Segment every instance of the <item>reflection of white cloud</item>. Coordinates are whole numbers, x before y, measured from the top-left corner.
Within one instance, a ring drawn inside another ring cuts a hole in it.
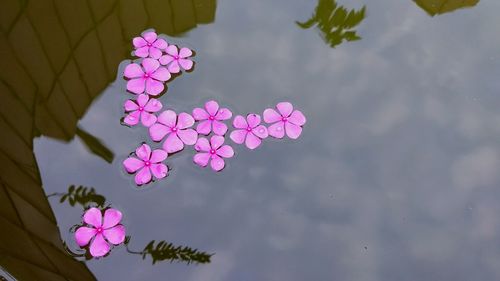
[[[498,152],[494,147],[480,147],[467,154],[461,156],[451,167],[453,182],[457,187],[464,188],[472,188],[484,186],[493,185],[498,182],[499,178],[500,164],[500,160]]]

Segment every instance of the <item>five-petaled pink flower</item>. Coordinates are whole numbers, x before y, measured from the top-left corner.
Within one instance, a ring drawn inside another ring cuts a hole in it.
[[[160,179],[166,177],[168,174],[168,167],[164,164],[160,162],[164,161],[167,158],[168,154],[166,151],[159,149],[151,151],[151,147],[146,144],[143,144],[137,148],[135,152],[136,156],[140,159],[133,157],[128,157],[123,163],[125,170],[129,173],[133,173],[139,170],[135,177],[135,181],[137,185],[148,184],[152,179],[153,174],[155,178]]]
[[[261,144],[261,140],[268,137],[268,131],[266,127],[262,125],[260,125],[261,121],[261,116],[252,113],[247,115],[246,119],[242,116],[239,115],[235,117],[233,121],[233,126],[238,129],[231,132],[230,137],[235,143],[241,144],[245,142],[245,145],[250,149],[255,149]]]
[[[125,111],[130,113],[124,118],[124,123],[131,126],[138,125],[139,119],[144,126],[149,127],[155,123],[157,119],[155,115],[150,113],[158,112],[162,107],[161,102],[156,99],[149,99],[149,96],[145,94],[140,94],[136,101],[128,100],[125,102],[124,107]]]
[[[88,226],[82,226],[77,229],[75,233],[75,240],[80,247],[84,247],[90,243],[90,254],[94,257],[101,257],[105,255],[110,251],[110,247],[109,243],[116,245],[121,244],[125,239],[125,227],[119,223],[122,217],[122,213],[115,209],[110,208],[105,211],[103,220],[101,209],[91,208],[84,213],[83,220]]]
[[[155,59],[159,59],[162,55],[162,51],[168,47],[168,43],[164,39],[158,38],[156,32],[146,32],[140,37],[135,37],[133,40],[133,44],[136,49],[134,52],[135,55],[142,58],[151,57]]]
[[[196,121],[201,121],[196,128],[197,132],[204,135],[208,135],[212,131],[217,135],[224,135],[227,131],[227,126],[221,121],[230,119],[232,117],[232,113],[229,109],[225,108],[220,108],[216,101],[211,100],[205,103],[205,109],[199,108],[195,108],[193,111],[193,116]]]
[[[142,94],[145,90],[147,94],[156,96],[161,93],[164,89],[164,82],[170,79],[171,75],[168,70],[164,67],[160,67],[158,60],[150,58],[145,58],[142,62],[142,68],[139,64],[133,63],[127,65],[124,72],[124,76],[131,79],[127,83],[127,90],[135,94]]]
[[[153,141],[161,141],[167,134],[168,136],[163,144],[163,149],[170,153],[178,152],[184,148],[184,144],[189,145],[193,145],[196,143],[198,135],[196,131],[190,128],[195,122],[192,116],[183,112],[178,115],[172,110],[166,110],[159,115],[158,118],[157,123],[149,127],[149,133]]]
[[[193,65],[193,61],[186,58],[192,56],[192,51],[188,48],[182,47],[179,52],[177,46],[173,45],[169,45],[166,49],[166,54],[162,56],[159,60],[162,65],[168,65],[168,69],[170,73],[179,73],[181,68],[185,70],[190,70]]]
[[[194,155],[193,159],[196,164],[202,167],[206,167],[210,160],[210,165],[213,170],[218,172],[222,170],[225,166],[224,158],[230,158],[234,156],[234,152],[231,146],[227,145],[223,145],[224,143],[224,137],[215,135],[211,137],[210,142],[205,138],[200,138],[196,143],[195,147],[196,151],[201,152]]]
[[[300,135],[302,131],[302,126],[306,123],[306,119],[302,112],[298,110],[294,111],[291,103],[287,102],[279,102],[276,107],[278,109],[279,113],[274,110],[269,108],[265,110],[263,115],[265,123],[275,123],[267,128],[270,135],[276,138],[283,138],[286,131],[287,136],[293,139],[297,139]]]

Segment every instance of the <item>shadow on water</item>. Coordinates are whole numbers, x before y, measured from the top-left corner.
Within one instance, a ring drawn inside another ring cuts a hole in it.
[[[359,10],[348,10],[342,6],[337,4],[335,0],[318,0],[317,6],[311,18],[304,22],[297,21],[296,24],[302,28],[307,29],[316,26],[319,30],[321,36],[326,44],[333,48],[345,41],[356,41],[361,39],[354,28],[362,22],[365,17],[366,7],[365,5]]]
[[[0,11],[0,51],[3,61],[0,70],[0,127],[2,134],[0,149],[0,227],[0,265],[18,280],[96,280],[85,264],[68,255],[61,240],[55,217],[43,190],[41,177],[33,150],[33,138],[44,136],[68,142],[78,135],[92,153],[111,163],[114,157],[113,153],[96,137],[79,127],[78,123],[97,96],[115,79],[118,63],[130,55],[132,38],[149,27],[154,27],[158,33],[179,36],[200,24],[213,22],[215,18],[216,0],[156,0],[134,1],[129,0],[47,1],[12,1],[3,1]]]
[[[415,3],[424,10],[431,16],[439,15],[442,14],[452,12],[458,9],[467,8],[473,7],[479,3],[479,0],[414,0]]]

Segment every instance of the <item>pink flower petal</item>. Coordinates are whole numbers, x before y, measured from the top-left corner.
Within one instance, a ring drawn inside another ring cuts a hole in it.
[[[146,144],[143,144],[137,148],[135,152],[136,154],[139,158],[140,159],[144,161],[149,161],[151,154],[151,150],[150,146]]]
[[[213,120],[212,125],[213,131],[216,135],[220,135],[220,136],[224,135],[227,131],[227,125],[217,120]]]
[[[199,121],[201,120],[205,120],[209,118],[209,115],[204,109],[200,108],[194,108],[192,114],[195,120]]]
[[[141,115],[139,111],[134,111],[129,114],[125,116],[124,121],[124,123],[130,126],[133,126],[138,124],[140,118],[140,114]]]
[[[141,66],[135,63],[130,63],[132,64],[127,65],[124,71],[124,76],[127,78],[136,78],[141,77],[145,74],[144,73],[141,67]]]
[[[180,67],[178,61],[175,61],[175,60],[171,62],[168,66],[168,71],[171,73],[179,73],[180,71]]]
[[[77,244],[81,247],[86,246],[90,241],[96,234],[97,232],[95,228],[91,228],[82,226],[77,229],[75,233],[75,239]]]
[[[122,225],[118,225],[114,227],[109,229],[105,229],[103,232],[104,237],[111,243],[115,245],[117,245],[123,243],[125,239],[125,227]]]
[[[287,102],[279,102],[276,107],[283,117],[289,117],[293,110],[293,107],[291,103]]]
[[[145,58],[149,56],[149,49],[151,49],[147,46],[142,46],[144,47],[141,47],[135,50],[134,53],[137,56],[143,58]]]
[[[170,45],[166,48],[166,52],[170,55],[173,56],[177,56],[178,54],[178,49],[176,45]]]
[[[232,147],[228,145],[224,145],[218,149],[216,153],[220,156],[226,158],[230,158],[234,156],[234,151]]]
[[[209,120],[205,120],[203,121],[202,121],[197,125],[196,130],[199,134],[207,135],[211,132],[212,122]]]
[[[127,100],[124,104],[124,108],[126,112],[134,111],[138,109],[139,107],[136,103],[131,100]]]
[[[94,257],[101,257],[105,255],[109,252],[110,248],[108,244],[104,239],[103,235],[99,233],[92,242],[90,246],[90,254]]]
[[[97,228],[102,226],[102,214],[100,210],[94,207],[89,209],[84,213],[83,220],[84,222],[93,226]]]
[[[205,103],[205,108],[208,113],[212,116],[215,116],[217,113],[219,109],[219,106],[217,102],[213,100],[211,100]]]
[[[158,61],[158,60],[150,58],[146,58],[142,61],[142,65],[143,67],[145,72],[150,74],[157,70],[160,65]]]
[[[242,129],[246,129],[248,126],[248,124],[244,117],[240,115],[237,115],[233,120],[233,125],[235,128]]]
[[[188,128],[194,125],[195,120],[194,119],[190,114],[183,112],[178,115],[177,126],[179,129],[183,129]]]
[[[250,149],[254,149],[258,147],[261,143],[261,139],[256,136],[252,133],[249,133],[245,141],[245,145]]]
[[[202,167],[206,167],[207,166],[209,161],[211,157],[211,154],[207,153],[197,153],[193,158],[194,163]]]
[[[168,168],[165,164],[161,163],[156,163],[158,164],[151,164],[150,169],[152,173],[157,179],[161,179],[167,176],[168,174]]]
[[[300,135],[302,131],[302,128],[290,122],[286,122],[285,124],[285,128],[287,136],[292,139],[297,139]]]
[[[159,61],[161,65],[167,65],[173,61],[175,59],[172,56],[168,55],[164,55],[160,57]]]
[[[149,55],[151,58],[158,59],[162,56],[162,51],[155,47],[150,47],[149,50]]]
[[[279,121],[281,121],[282,117],[282,116],[273,109],[268,108],[268,109],[265,110],[263,114],[264,120],[267,123],[273,123]]]
[[[162,103],[156,99],[154,97],[152,100],[151,98],[145,106],[144,109],[149,112],[158,112],[162,107]]]
[[[150,182],[152,178],[151,173],[149,167],[144,167],[136,174],[135,179],[135,183],[138,185],[146,184]]]
[[[169,153],[174,153],[180,151],[184,148],[184,144],[175,133],[171,133],[167,138],[163,144],[163,149],[167,151]]]
[[[157,38],[157,34],[154,32],[147,32],[142,35],[142,37],[149,43],[153,43],[155,42]]]
[[[148,101],[149,100],[149,96],[145,94],[140,94],[137,99],[137,103],[140,107],[144,107]]]
[[[135,48],[138,48],[143,47],[147,45],[147,41],[146,41],[141,37],[137,37],[133,38],[133,44]]]
[[[195,148],[196,151],[210,151],[211,147],[208,140],[205,138],[199,138],[196,143],[194,148]]]
[[[157,119],[158,118],[154,115],[145,111],[144,110],[141,114],[141,122],[143,126],[148,127],[149,127],[156,123]]]
[[[185,70],[190,70],[193,66],[193,61],[192,61],[188,59],[182,59],[182,58],[178,60],[179,65]]]
[[[151,74],[151,77],[157,80],[162,81],[166,81],[170,79],[171,77],[170,71],[169,73],[167,69],[168,68],[163,67],[159,67],[155,72]]]
[[[303,126],[306,122],[306,119],[302,112],[298,110],[296,110],[292,112],[292,113],[288,118],[288,120],[289,122],[299,126]]]
[[[221,108],[217,113],[215,116],[215,119],[218,120],[227,120],[231,118],[232,117],[232,113],[229,109],[225,108]]]
[[[163,139],[167,134],[171,132],[171,129],[164,125],[156,123],[149,127],[149,134],[152,140],[157,142]]]
[[[164,90],[164,86],[163,83],[158,81],[151,78],[148,78],[146,81],[146,93],[150,94],[155,96],[159,94]]]
[[[179,57],[182,58],[186,58],[192,56],[192,51],[188,48],[184,47],[180,49],[179,53]]]
[[[235,143],[240,144],[244,143],[248,132],[247,130],[235,130],[231,132],[230,137]]]
[[[150,160],[151,163],[158,163],[163,161],[168,158],[168,154],[166,151],[159,149],[157,149],[152,152],[152,154]]]
[[[171,128],[176,126],[177,122],[177,115],[174,111],[170,110],[167,110],[163,112],[158,116],[158,121],[163,124]]]
[[[137,94],[141,94],[143,93],[145,88],[145,84],[146,80],[143,78],[134,78],[136,79],[129,80],[127,83],[127,90],[133,93]]]
[[[267,138],[268,136],[268,131],[266,127],[262,125],[260,125],[256,127],[252,130],[252,133],[256,135],[258,137],[262,139]]]
[[[214,155],[211,160],[210,162],[211,168],[215,171],[219,172],[220,171],[225,167],[225,163],[223,159],[223,158],[220,157],[216,155]]]
[[[280,121],[272,125],[268,128],[268,132],[270,136],[277,138],[283,138],[285,134],[284,122]]]
[[[152,44],[155,48],[162,49],[162,50],[167,48],[168,46],[168,44],[166,40],[159,38]]]
[[[215,135],[211,137],[210,142],[211,148],[216,150],[220,148],[224,142],[224,137]]]
[[[254,128],[260,124],[261,120],[260,116],[256,114],[248,114],[246,119],[248,124],[251,128]]]
[[[124,159],[123,165],[125,169],[128,173],[133,173],[140,169],[144,167],[144,161],[138,159],[136,158],[130,157],[125,160]]]
[[[196,143],[198,136],[197,132],[193,129],[187,129],[183,130],[179,130],[177,133],[178,137],[182,140],[181,141],[187,145],[193,145]]]
[[[115,226],[121,221],[122,217],[122,213],[118,210],[111,208],[106,210],[104,216],[102,228],[107,229]]]

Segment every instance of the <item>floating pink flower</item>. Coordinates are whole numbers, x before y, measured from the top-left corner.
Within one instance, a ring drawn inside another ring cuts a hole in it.
[[[201,121],[196,128],[197,132],[204,135],[208,135],[212,131],[218,135],[224,135],[227,131],[227,125],[220,121],[231,119],[232,113],[229,109],[225,108],[220,108],[217,102],[212,100],[205,103],[205,109],[199,108],[195,108],[193,111],[193,116],[196,121]]]
[[[158,118],[157,123],[153,125],[149,128],[149,133],[153,141],[161,141],[166,136],[168,136],[163,144],[163,149],[170,153],[178,152],[184,148],[184,144],[189,145],[195,145],[198,135],[196,131],[190,128],[194,125],[194,120],[192,116],[183,112],[178,115],[172,110],[166,110],[159,115]]]
[[[283,138],[286,131],[287,136],[293,139],[297,139],[300,135],[302,131],[302,126],[306,123],[306,119],[302,112],[298,110],[294,111],[291,103],[287,102],[279,102],[276,107],[278,109],[279,113],[274,110],[269,108],[265,110],[263,115],[265,123],[275,123],[267,128],[270,135],[276,138]]]
[[[103,220],[101,209],[91,208],[84,213],[83,220],[88,226],[82,226],[77,229],[75,233],[75,240],[80,247],[84,247],[90,243],[90,254],[94,257],[101,257],[107,254],[110,250],[110,244],[117,245],[125,241],[125,228],[123,225],[119,224],[122,217],[122,213],[115,209],[110,208],[105,211]]]
[[[233,122],[233,126],[238,129],[231,132],[230,137],[234,142],[240,144],[244,143],[250,149],[255,149],[261,144],[261,140],[268,137],[268,131],[266,127],[262,125],[260,125],[261,121],[261,117],[256,114],[248,114],[246,119],[242,116],[239,115],[234,118]]]
[[[193,61],[186,58],[192,56],[192,51],[188,48],[181,48],[179,52],[177,46],[173,45],[169,45],[166,49],[167,54],[162,56],[159,60],[162,65],[168,65],[168,69],[170,73],[179,73],[181,68],[185,70],[190,70],[193,65]]]
[[[135,55],[142,58],[151,57],[155,59],[159,59],[162,55],[162,51],[168,47],[168,43],[164,39],[158,38],[156,32],[146,32],[140,37],[135,37],[133,40],[133,44],[136,49],[134,52]]]
[[[168,155],[166,151],[159,149],[152,151],[150,147],[146,144],[143,144],[137,148],[135,152],[136,156],[140,159],[133,157],[128,157],[123,163],[125,170],[129,173],[134,173],[139,170],[135,177],[135,181],[137,185],[148,184],[152,179],[153,174],[155,178],[160,179],[166,177],[168,174],[168,167],[164,164],[160,162],[164,161]]]
[[[205,138],[200,138],[196,143],[195,147],[196,151],[201,152],[196,154],[193,159],[196,164],[202,167],[206,167],[209,161],[211,168],[215,171],[221,171],[225,167],[225,163],[223,158],[230,158],[234,156],[234,152],[231,146],[227,145],[223,145],[224,141],[224,137],[215,135],[211,137],[210,142]]]
[[[133,63],[127,65],[124,72],[124,76],[131,79],[127,83],[127,90],[133,93],[138,94],[142,94],[145,90],[147,94],[156,96],[161,93],[164,89],[164,82],[170,79],[171,75],[168,70],[164,67],[160,67],[158,60],[153,59],[149,58],[145,58],[142,62],[142,68],[139,64]]]
[[[124,108],[126,112],[130,112],[124,119],[124,123],[131,126],[138,125],[139,119],[144,126],[149,127],[156,122],[157,118],[153,113],[157,112],[161,110],[162,106],[161,102],[156,99],[149,99],[149,96],[145,94],[140,94],[136,101],[128,100],[124,103]]]

